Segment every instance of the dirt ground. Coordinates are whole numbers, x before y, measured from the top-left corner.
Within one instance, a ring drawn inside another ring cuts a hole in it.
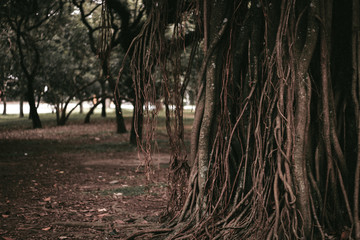
[[[99,122],[86,125],[73,125],[35,130],[30,129],[22,130],[9,130],[0,132],[0,239],[8,240],[15,239],[123,239],[143,229],[159,227],[159,219],[166,208],[167,190],[167,169],[169,157],[165,147],[153,156],[153,167],[154,173],[150,181],[147,180],[136,148],[128,144],[129,134],[116,134],[114,122]]]

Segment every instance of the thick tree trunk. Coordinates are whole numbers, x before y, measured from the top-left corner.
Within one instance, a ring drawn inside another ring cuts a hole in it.
[[[116,114],[117,128],[116,132],[119,133],[125,133],[127,132],[125,122],[122,114],[121,107],[122,106],[117,106],[116,102],[119,102],[117,103],[121,104],[121,99],[118,99],[118,101],[115,101],[115,103],[116,109],[115,107]],[[115,93],[116,86],[114,85],[116,84],[114,80],[109,77],[108,82],[109,80],[109,84],[111,91],[115,94],[113,95],[114,99],[117,97]],[[104,101],[104,105],[105,103],[105,99],[103,99]],[[103,70],[105,73],[107,70],[106,71]]]
[[[307,34],[303,48],[300,53],[297,63],[297,71],[295,74],[294,87],[295,85],[295,99],[296,103],[294,121],[295,132],[294,141],[293,164],[294,176],[293,174],[297,198],[297,203],[303,222],[304,235],[310,238],[312,221],[310,198],[310,192],[308,178],[306,168],[308,159],[306,159],[306,149],[309,133],[310,112],[311,88],[310,79],[308,73],[311,60],[315,49],[318,36],[318,31],[319,27],[316,18],[320,11],[320,7],[319,0],[312,0],[310,3],[310,7],[308,15],[308,24],[306,28]],[[295,52],[294,56],[297,56]]]

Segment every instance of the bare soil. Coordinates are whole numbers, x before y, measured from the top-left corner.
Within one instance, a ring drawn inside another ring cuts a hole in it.
[[[8,240],[15,239],[124,239],[143,229],[158,228],[160,218],[166,209],[167,195],[167,168],[169,160],[165,137],[163,141],[163,145],[153,157],[153,174],[149,182],[146,177],[136,148],[128,143],[129,134],[115,134],[115,123],[109,121],[80,125],[76,124],[60,127],[56,127],[34,130],[30,129],[20,130],[5,130],[0,132],[0,239]]]

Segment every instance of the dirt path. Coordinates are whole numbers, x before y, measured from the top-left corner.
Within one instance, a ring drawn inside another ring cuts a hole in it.
[[[135,147],[127,144],[128,134],[119,135],[114,133],[113,123],[102,124],[75,125],[37,130],[21,130],[0,132],[0,239],[10,240],[15,239],[122,239],[143,228],[149,227],[157,227],[160,217],[166,207],[166,197],[167,176],[166,169],[169,159],[168,153],[160,152],[154,156],[154,174],[151,182],[147,181]]]

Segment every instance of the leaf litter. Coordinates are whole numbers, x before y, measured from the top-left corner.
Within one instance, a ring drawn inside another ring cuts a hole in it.
[[[82,126],[72,125],[47,129],[35,130],[29,129],[0,132],[0,176],[2,180],[0,184],[0,239],[10,240],[15,239],[122,239],[136,231],[139,226],[153,225],[158,223],[160,217],[166,209],[166,188],[167,174],[166,169],[154,168],[155,173],[150,184],[143,173],[137,171],[139,162],[135,148],[124,149],[129,138],[128,134],[121,135],[114,133],[110,133],[94,141],[89,141],[89,134],[94,139],[98,133],[101,137],[101,133],[115,127],[112,122]],[[158,153],[163,161],[169,158],[168,153]],[[97,144],[102,144],[101,150],[97,151]],[[120,152],[116,144],[122,145]],[[105,145],[111,146],[102,151]],[[88,148],[93,149],[89,154]]]

